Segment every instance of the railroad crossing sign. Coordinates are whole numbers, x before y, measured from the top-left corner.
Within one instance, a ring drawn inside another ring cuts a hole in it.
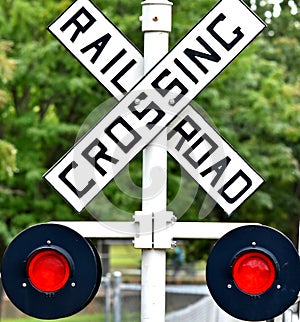
[[[265,24],[240,0],[221,0],[216,5],[146,76],[142,77],[143,57],[139,52],[101,12],[89,0],[77,0],[59,17],[49,27],[50,32],[62,42],[66,47],[120,102],[83,137],[43,176],[79,213],[124,167],[127,163],[168,125],[168,150],[175,158],[215,201],[229,214],[233,211],[262,184],[263,180],[215,130],[188,104],[198,94],[265,28]]]

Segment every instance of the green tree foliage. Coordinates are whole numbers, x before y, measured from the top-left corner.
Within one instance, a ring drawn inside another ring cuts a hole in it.
[[[0,212],[3,235],[1,242],[5,243],[20,230],[33,223],[58,219],[71,219],[73,215],[72,210],[42,181],[42,176],[74,142],[80,123],[93,107],[99,102],[101,95],[101,89],[96,92],[96,81],[84,70],[74,60],[46,30],[47,25],[63,11],[71,2],[67,1],[17,1],[4,1],[0,8],[0,25],[2,41],[11,43],[9,59],[14,61],[16,66],[13,74],[2,85],[8,99],[1,109],[1,130],[4,139],[12,144],[18,152],[16,158],[18,171],[13,177],[6,180],[1,195],[1,208]]]
[[[42,175],[73,145],[82,124],[90,113],[110,96],[93,78],[63,47],[56,39],[46,31],[46,26],[71,4],[72,0],[13,0],[3,0],[0,9],[0,78],[1,83],[0,100],[0,156],[1,160],[0,179],[0,238],[3,246],[20,230],[33,223],[54,220],[91,219],[87,211],[77,217],[71,208],[42,179]],[[210,85],[198,96],[197,101],[206,111],[223,136],[233,145],[266,180],[265,184],[229,218],[216,206],[207,218],[199,218],[199,211],[204,200],[209,200],[200,189],[195,196],[188,194],[197,186],[188,178],[186,193],[180,198],[195,200],[187,210],[181,220],[243,221],[264,223],[279,228],[295,240],[299,217],[299,196],[300,192],[299,169],[300,152],[299,143],[300,135],[299,74],[300,64],[296,64],[300,50],[299,15],[292,15],[290,5],[282,4],[279,17],[270,17],[269,12],[273,12],[274,4],[261,6],[257,5],[257,11],[262,18],[270,20],[266,31]],[[142,52],[143,44],[138,17],[141,13],[140,1],[126,0],[94,0],[96,4],[136,45]],[[170,41],[171,47],[216,3],[212,0],[194,1],[173,0],[173,28]],[[103,204],[95,203],[93,210],[101,214],[100,218],[124,219],[121,209],[130,214],[140,209],[140,194],[125,193],[114,182],[104,190],[106,200]],[[178,192],[181,182],[181,174],[178,166],[170,157],[169,162],[169,188],[168,195],[170,204]],[[128,166],[134,188],[139,191],[141,183],[141,155]],[[196,258],[208,247],[207,242],[188,244],[190,254]],[[115,206],[113,216],[110,204]],[[115,216],[119,208],[121,215]]]
[[[276,17],[270,16],[275,6],[261,1],[262,6],[257,8],[259,15],[267,20],[268,24],[266,31],[254,42],[201,94],[197,100],[210,115],[220,132],[265,179],[266,183],[229,218],[216,207],[207,220],[242,221],[263,223],[279,229],[287,234],[296,244],[297,238],[299,217],[299,134],[299,63],[298,65],[300,47],[299,38],[299,14],[295,15],[291,14],[291,7],[284,2],[281,6],[280,15]],[[198,241],[187,244],[187,248],[191,259],[205,254],[208,246],[206,241]],[[192,215],[192,220],[196,219],[198,210],[195,203],[186,218]]]
[[[14,173],[17,169],[16,164],[16,150],[14,146],[10,143],[4,140],[3,141],[4,133],[4,129],[0,124],[0,182],[5,180],[10,177],[12,177]],[[0,81],[1,87],[12,77],[13,71],[15,67],[15,61],[7,57],[7,53],[11,50],[11,43],[7,41],[1,41],[0,44]],[[0,89],[0,113],[3,119],[5,116],[4,107],[8,99],[8,93],[4,90]]]
[[[0,203],[2,200],[2,196],[6,195],[11,193],[11,191],[6,185],[7,180],[11,179],[14,174],[17,170],[16,159],[16,155],[17,151],[14,145],[5,139],[5,131],[2,122],[0,124]],[[5,106],[9,98],[9,93],[5,89],[5,84],[9,81],[12,76],[15,65],[15,61],[7,57],[7,55],[11,49],[11,42],[3,40],[0,43],[0,102],[0,111],[1,119],[5,120],[6,114]],[[0,237],[2,241],[0,244],[0,254],[1,254],[7,241],[9,236],[6,224],[1,221],[0,224]],[[1,288],[0,291],[1,294]]]

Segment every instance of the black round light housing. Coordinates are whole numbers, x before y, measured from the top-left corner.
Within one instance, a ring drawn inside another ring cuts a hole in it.
[[[249,321],[259,321],[271,319],[281,314],[285,311],[297,300],[300,289],[300,261],[298,252],[290,240],[279,231],[266,226],[258,225],[246,225],[235,229],[229,232],[217,241],[209,256],[206,269],[206,278],[208,287],[212,296],[217,304],[226,312],[236,318]]]
[[[69,316],[78,312],[86,306],[95,296],[100,285],[102,273],[101,261],[97,251],[91,243],[77,232],[65,226],[51,223],[32,226],[15,237],[6,250],[2,260],[2,278],[3,286],[7,295],[15,306],[28,315],[42,319],[55,319]]]

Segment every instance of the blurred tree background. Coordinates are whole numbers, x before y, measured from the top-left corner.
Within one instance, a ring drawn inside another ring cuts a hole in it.
[[[141,202],[139,193],[125,193],[114,181],[106,187],[99,205],[97,201],[81,214],[77,216],[70,206],[52,189],[43,181],[42,176],[74,143],[87,116],[101,103],[111,97],[58,41],[46,31],[46,27],[73,2],[69,0],[0,0],[0,203],[0,252],[21,229],[35,223],[56,220],[95,220],[94,212],[98,212],[96,219],[109,219],[128,220],[128,214],[140,209]],[[181,214],[181,220],[232,221],[259,222],[279,229],[296,242],[298,229],[300,202],[300,84],[299,80],[300,70],[300,24],[299,13],[300,1],[248,1],[247,2],[268,24],[267,29],[213,82],[195,100],[207,113],[220,132],[243,157],[265,178],[266,182],[260,189],[229,217],[216,205],[205,219],[200,216],[203,203],[209,199],[187,176],[184,180],[189,188],[183,193],[179,189],[182,181],[180,167],[169,157],[168,197],[171,205],[175,197],[179,202],[190,198],[190,204]],[[143,40],[138,17],[141,13],[140,1],[126,0],[94,0],[94,2],[127,36],[142,52]],[[215,4],[216,0],[201,0],[187,1],[173,0],[173,30],[170,36],[171,48]],[[141,156],[139,155],[130,165],[128,170],[135,190],[140,191],[141,181]],[[198,258],[207,253],[208,243],[204,241],[195,241],[187,243],[188,259]],[[196,190],[193,196],[188,192]]]

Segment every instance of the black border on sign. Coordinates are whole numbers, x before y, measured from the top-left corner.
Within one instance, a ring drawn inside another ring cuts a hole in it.
[[[93,130],[109,113],[108,112],[87,132],[78,140],[75,143],[48,171],[42,176],[47,182],[51,186],[56,190],[75,211],[81,213],[86,207],[98,194],[95,195],[80,211],[76,210],[72,204],[46,179],[47,174],[51,172],[59,163],[63,161],[66,156],[73,150],[75,146]],[[208,82],[198,93],[194,98],[200,94],[228,65],[245,49],[249,46],[264,29],[266,27],[266,23],[249,8],[242,0],[238,0],[247,10],[261,22],[264,26],[258,33],[254,35],[250,42],[244,47],[229,61],[227,65],[217,73],[215,77]],[[161,63],[167,55],[169,55],[199,24],[224,0],[221,0],[211,8],[198,22],[182,39],[178,41],[176,45],[165,55],[161,59],[160,61],[155,64],[152,69],[148,71],[130,91],[131,92],[137,87],[139,83],[143,81],[152,70],[157,67],[157,65]],[[158,135],[160,134],[163,129],[154,136],[148,143],[142,146],[138,153],[137,151],[128,162],[128,163],[143,149]],[[124,98],[129,94],[127,93],[120,101],[116,103],[114,107],[122,102]],[[99,191],[99,193],[111,182],[113,178]],[[187,104],[179,111],[177,115],[189,104],[192,100]],[[166,127],[173,121],[176,116],[166,124]],[[121,172],[125,165],[124,166],[116,175]],[[55,20],[56,21],[63,13]],[[97,7],[96,8],[103,14]],[[105,18],[110,21],[106,16]],[[255,169],[250,166],[253,170]]]
[[[64,13],[72,7],[77,1],[78,0],[76,0],[63,12],[54,20],[48,25],[46,29],[56,38],[71,55],[96,79],[98,83],[102,85],[106,90],[108,92],[114,97],[114,95],[89,71],[87,67],[85,67],[83,63],[77,58],[67,46],[63,44],[63,43],[50,29],[50,28],[60,17],[64,15]],[[91,0],[83,0],[89,2],[90,2],[101,15],[111,24],[115,27],[117,32],[127,40],[130,44],[132,46],[140,53],[141,57],[143,57],[142,53],[139,49],[114,23],[105,15],[104,14]],[[127,93],[122,93],[124,94],[120,94],[120,96],[123,95],[123,96]],[[134,87],[136,86],[135,84]]]
[[[200,112],[194,107],[192,102],[188,104],[192,109],[202,117],[205,123],[220,137],[221,137],[224,142],[228,144],[237,155],[258,175],[262,180],[261,184],[238,206],[236,207],[232,213],[229,214],[217,203],[220,208],[228,215],[231,216],[234,211],[235,211],[241,207],[243,203],[247,201],[266,181],[247,160],[238,152],[226,138],[218,132],[217,128],[211,124],[210,123],[202,113]],[[198,183],[184,168],[184,173],[197,183]],[[177,160],[172,155],[170,152],[168,152],[171,157],[177,162]],[[208,194],[213,201],[215,199]],[[202,187],[200,184],[202,190],[206,192]]]

